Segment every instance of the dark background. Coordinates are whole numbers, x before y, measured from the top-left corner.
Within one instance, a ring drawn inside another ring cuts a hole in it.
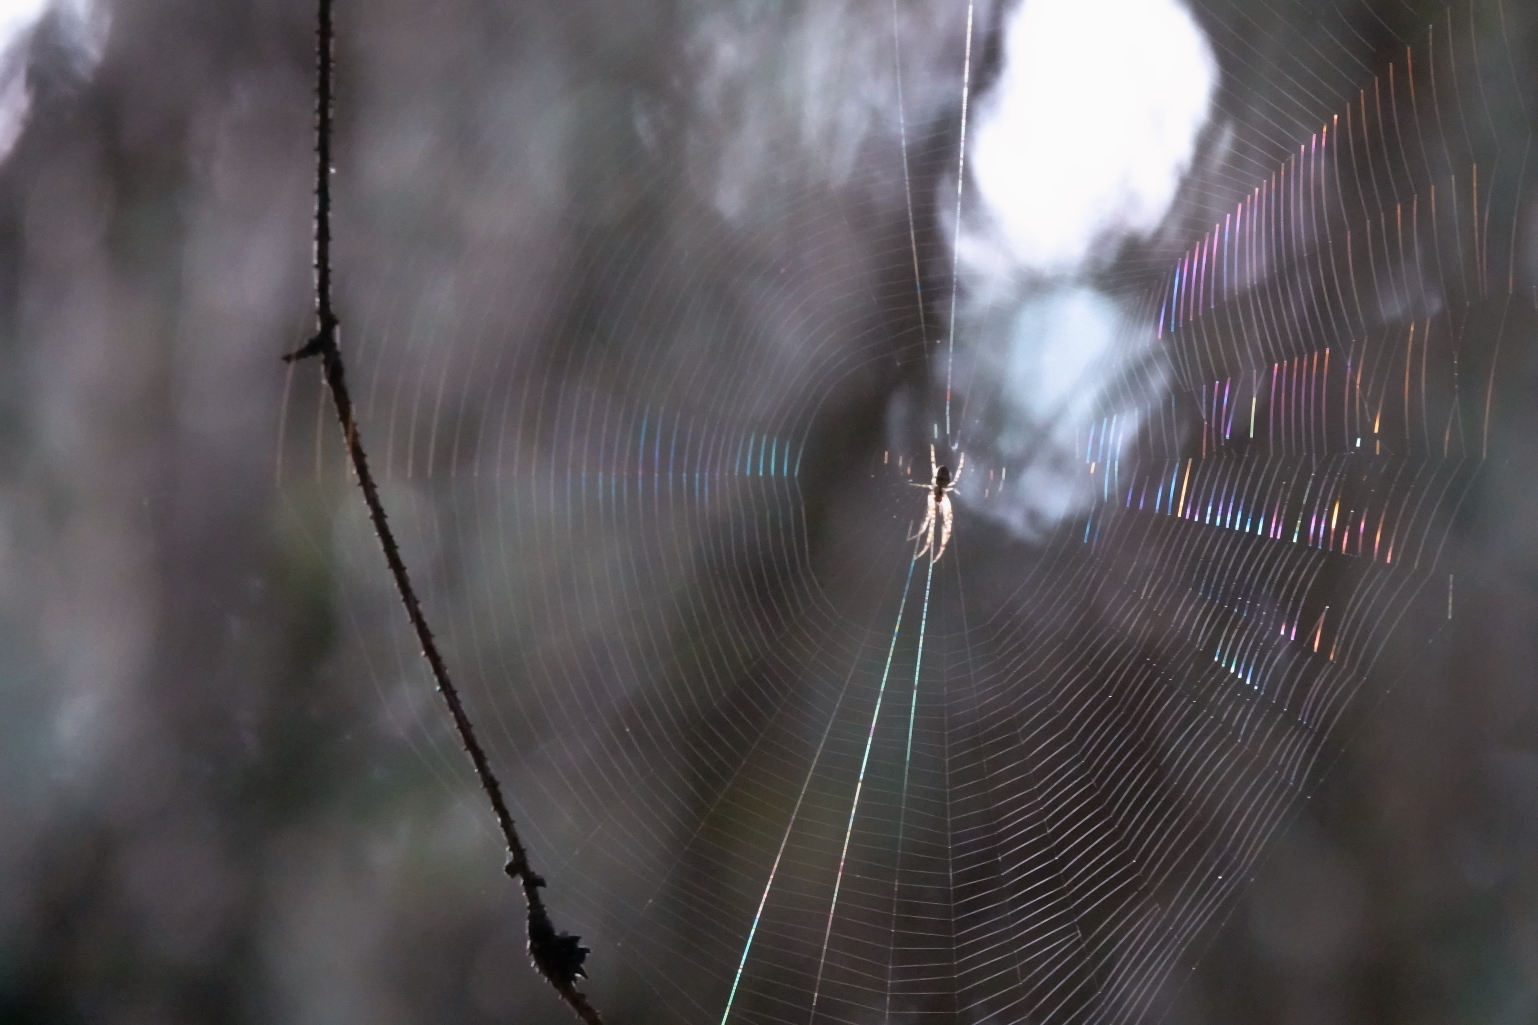
[[[490,822],[417,665],[309,374],[277,361],[310,331],[312,9],[302,3],[121,1],[100,64],[84,70],[44,22],[30,52],[34,110],[0,180],[0,1021],[57,1023],[563,1021],[565,1012],[523,963],[520,904],[505,880]],[[560,344],[530,335],[542,309],[601,292],[587,247],[669,227],[663,277],[732,281],[794,252],[820,217],[818,244],[859,254],[900,209],[885,93],[860,89],[890,63],[890,10],[883,4],[382,3],[339,4],[338,273],[344,335],[370,442],[393,473],[386,495],[439,623],[454,619],[454,581],[475,573],[468,547],[434,531],[436,509],[471,499],[443,481],[459,448],[411,447],[412,430],[451,429],[518,382],[487,351],[527,345],[559,372]],[[1538,1004],[1538,346],[1519,329],[1506,337],[1488,458],[1450,532],[1454,619],[1410,615],[1385,649],[1338,761],[1269,847],[1251,885],[1207,937],[1168,1022],[1534,1022]],[[1225,113],[1253,127],[1232,166],[1273,164],[1291,145],[1288,121],[1319,123],[1444,10],[1432,4],[1205,5],[1198,13],[1222,64]],[[952,125],[960,32],[954,4],[903,8],[911,41],[909,115],[918,136]],[[673,1020],[642,986],[604,981],[600,947],[590,992],[611,1023]],[[1520,80],[1533,81],[1538,38],[1530,11],[1508,2],[1505,33]],[[1518,288],[1537,278],[1527,191],[1516,199]],[[902,377],[849,382],[842,409],[866,418]],[[499,586],[528,600],[543,587],[537,566]],[[763,201],[780,187],[823,198],[780,209]],[[1191,242],[1172,228],[1169,252],[1134,255],[1153,266]],[[560,862],[535,822],[536,864]],[[838,355],[825,338],[782,358]],[[475,648],[445,624],[450,654]],[[828,304],[810,279],[787,288]],[[1187,218],[1210,224],[1198,193]],[[915,172],[938,180],[940,157]],[[981,39],[1000,12],[981,11]]]

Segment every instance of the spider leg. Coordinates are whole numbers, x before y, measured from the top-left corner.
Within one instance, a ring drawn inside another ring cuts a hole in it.
[[[924,542],[915,553],[914,559],[920,558],[926,553],[933,553],[939,521],[937,514],[937,503],[930,501],[928,505],[928,511],[925,519],[918,531],[909,539],[916,540],[923,536]]]
[[[942,556],[951,535],[953,522],[953,511],[951,502],[948,496],[943,496],[938,502],[940,513],[940,539],[938,547],[932,551],[932,561],[937,561]],[[933,526],[932,529],[931,540],[933,540]]]
[[[925,519],[914,532],[908,536],[908,540],[915,540],[922,536],[927,532],[933,533],[932,528],[934,523],[935,513],[935,504],[931,502],[927,504],[927,513]]]
[[[952,478],[952,487],[954,487],[956,481],[958,481],[965,465],[965,454],[961,453],[956,471]]]

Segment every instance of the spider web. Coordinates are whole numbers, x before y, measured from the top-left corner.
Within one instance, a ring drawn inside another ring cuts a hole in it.
[[[1452,602],[1442,543],[1486,451],[1502,346],[1531,319],[1518,221],[1529,143],[1506,13],[1486,3],[1385,19],[1351,6],[1330,13],[1197,8],[1223,70],[1209,142],[1160,234],[1120,250],[1091,283],[1117,306],[1118,359],[1097,370],[1102,384],[1035,441],[1006,445],[985,338],[1005,314],[956,283],[956,176],[963,78],[985,95],[998,60],[986,11],[973,26],[966,7],[868,14],[869,31],[896,36],[877,63],[805,70],[814,86],[836,85],[875,127],[854,141],[838,120],[742,146],[693,137],[690,126],[780,102],[755,68],[691,101],[639,103],[634,81],[549,78],[553,112],[442,158],[432,187],[458,231],[433,237],[407,222],[402,246],[339,257],[360,417],[412,567],[550,892],[556,920],[591,944],[595,1000],[611,1019],[745,1022],[890,1020],[1088,1022],[1156,1021],[1279,827],[1314,788],[1382,687],[1373,664],[1414,604]],[[383,594],[354,614],[384,701],[445,788],[465,792],[466,767],[426,693],[410,636]],[[950,545],[940,562],[913,559],[931,442],[945,461],[967,452]],[[1052,430],[1069,432],[1069,504],[1056,519],[1023,521],[1016,506],[1041,480]],[[390,188],[362,182],[353,216],[379,219]],[[323,481],[341,474],[340,454],[318,427],[313,458]],[[337,531],[366,563],[367,524],[349,512]],[[725,197],[700,167],[752,168]],[[760,41],[779,28],[748,20],[737,28]],[[798,143],[823,158],[798,176]]]

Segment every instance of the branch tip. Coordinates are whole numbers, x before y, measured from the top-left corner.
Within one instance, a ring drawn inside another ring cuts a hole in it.
[[[575,984],[577,977],[587,978],[583,965],[590,948],[581,945],[580,936],[557,931],[542,906],[531,904],[528,917],[528,950],[535,968],[560,990],[569,991]]]

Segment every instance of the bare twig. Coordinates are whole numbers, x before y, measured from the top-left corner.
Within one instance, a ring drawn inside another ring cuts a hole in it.
[[[338,322],[332,307],[330,253],[333,32],[331,0],[318,0],[315,257],[317,332],[305,345],[283,357],[288,364],[318,355],[351,461],[386,561],[424,655],[503,834],[508,855],[504,871],[522,886],[528,909],[528,949],[533,963],[584,1023],[601,1025],[600,1016],[576,987],[576,979],[586,975],[582,965],[588,951],[577,936],[555,931],[539,891],[546,881],[533,870],[501,790],[429,628],[390,527],[358,431],[338,343]]]

